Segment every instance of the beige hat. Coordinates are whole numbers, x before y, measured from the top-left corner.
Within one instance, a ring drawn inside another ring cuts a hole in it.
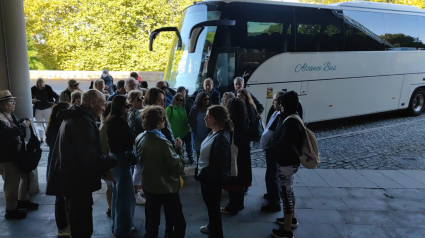
[[[2,100],[13,99],[17,97],[13,97],[10,92],[9,90],[4,90],[0,91],[0,101]]]
[[[79,85],[79,83],[74,79],[70,79],[68,82],[68,86],[70,86]]]

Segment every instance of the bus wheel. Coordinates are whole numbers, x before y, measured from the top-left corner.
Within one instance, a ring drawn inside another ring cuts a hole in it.
[[[419,115],[424,111],[425,105],[425,90],[421,89],[418,89],[413,95],[410,101],[409,107],[408,110],[411,116],[417,116]]]

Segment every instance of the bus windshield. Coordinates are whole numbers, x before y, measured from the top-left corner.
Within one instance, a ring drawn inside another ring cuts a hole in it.
[[[183,86],[191,93],[192,93],[200,87],[202,87],[202,83],[206,76],[206,72],[208,61],[214,41],[216,29],[218,27],[205,27],[198,39],[195,53],[188,53],[189,39],[190,30],[195,24],[206,21],[219,20],[221,12],[219,11],[208,11],[208,6],[204,4],[200,4],[198,5],[194,5],[186,9],[183,14],[178,27],[182,38],[182,48],[177,48],[178,38],[175,37],[171,50],[164,78],[169,82],[170,87]]]

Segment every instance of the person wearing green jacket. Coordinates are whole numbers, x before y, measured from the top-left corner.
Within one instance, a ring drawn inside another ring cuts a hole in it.
[[[166,108],[166,112],[167,118],[170,124],[174,137],[183,139],[189,134],[189,130],[187,113],[184,107],[185,104],[183,95],[180,93],[176,93],[172,100],[171,105]],[[189,157],[189,161],[193,158]]]

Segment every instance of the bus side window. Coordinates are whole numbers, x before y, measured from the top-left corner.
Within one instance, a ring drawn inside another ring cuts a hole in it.
[[[345,51],[380,51],[384,50],[384,16],[382,13],[368,12],[352,11],[344,10],[343,13],[344,13],[345,37]]]

